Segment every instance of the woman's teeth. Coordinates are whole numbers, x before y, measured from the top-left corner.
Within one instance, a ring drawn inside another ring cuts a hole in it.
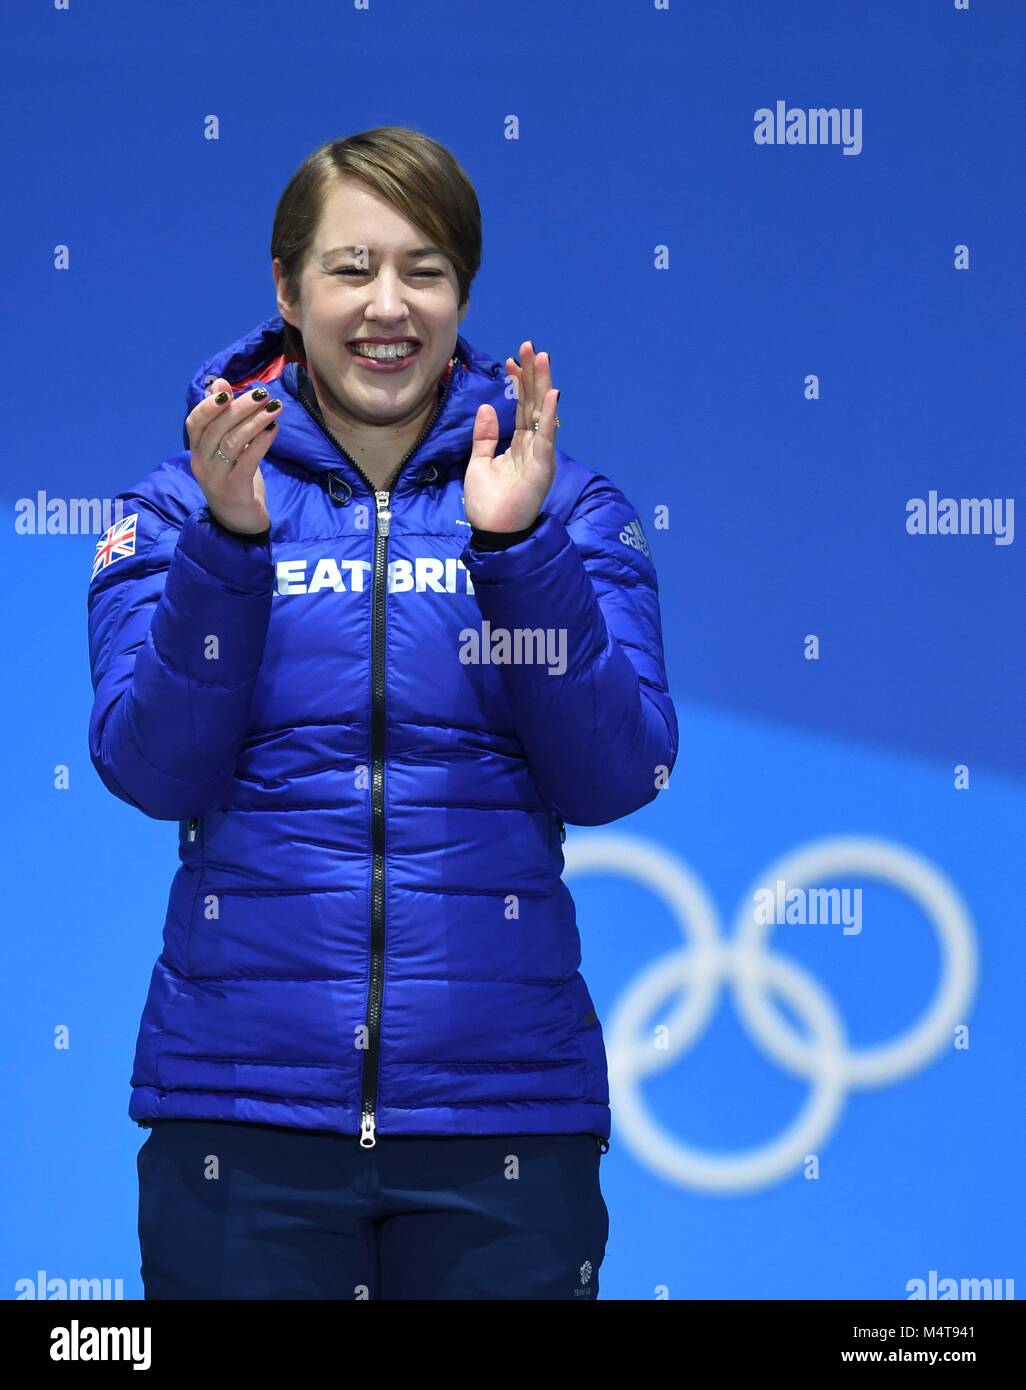
[[[398,345],[362,344],[350,344],[351,350],[357,355],[368,357],[378,360],[396,360],[410,355],[417,350],[418,344],[403,343]]]

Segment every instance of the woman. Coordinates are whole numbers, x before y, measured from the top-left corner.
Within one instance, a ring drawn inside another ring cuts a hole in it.
[[[271,250],[279,313],[205,363],[189,387],[186,448],[120,495],[126,518],[98,544],[89,597],[93,762],[109,790],[151,817],[180,821],[179,859],[136,1051],[129,1116],[152,1131],[139,1153],[141,1269],[147,1298],[595,1298],[608,1230],[598,1171],[611,1128],[602,1030],[583,977],[573,901],[561,880],[564,823],[606,824],[653,800],[677,756],[677,723],[665,680],[655,573],[638,517],[615,484],[558,449],[549,357],[527,341],[504,368],[458,334],[480,259],[480,211],[472,185],[447,149],[414,130],[387,126],[324,145],[292,177],[276,211]]]

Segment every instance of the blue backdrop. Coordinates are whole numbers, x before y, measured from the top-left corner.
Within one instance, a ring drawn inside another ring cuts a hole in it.
[[[1007,526],[1023,470],[1024,300],[1022,106],[1026,13],[1019,0],[523,1],[509,8],[456,0],[308,0],[291,10],[257,0],[164,5],[8,3],[4,47],[6,335],[3,487],[5,808],[3,1297],[22,1279],[121,1278],[124,1297],[139,1297],[135,1154],[146,1135],[126,1118],[134,1039],[177,857],[177,825],[151,821],[108,795],[89,763],[86,593],[96,535],[16,531],[18,499],[110,498],[181,446],[185,382],[203,358],[275,310],[268,244],[274,206],[291,172],[320,142],[383,123],[411,124],[449,145],[476,184],[484,213],[485,257],[462,332],[501,359],[527,337],[551,352],[565,449],[616,480],[639,509],[658,568],[670,683],[681,721],[681,755],[669,785],[647,809],[609,828],[568,830],[568,879],[577,900],[586,975],[603,1021],[613,1077],[613,1137],[601,1171],[612,1220],[602,1297],[907,1298],[909,1280],[1022,1279],[1024,778],[1023,544]],[[752,925],[753,890],[785,881],[862,890],[859,931],[833,924]],[[908,534],[906,505],[929,496],[996,500],[1005,533]],[[834,111],[836,141],[814,143],[800,113]],[[773,143],[757,142],[761,108],[771,112]]]

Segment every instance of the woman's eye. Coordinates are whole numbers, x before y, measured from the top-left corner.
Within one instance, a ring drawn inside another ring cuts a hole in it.
[[[332,274],[343,276],[363,276],[369,274],[369,271],[356,267],[347,267],[335,270]],[[432,278],[439,278],[443,276],[444,272],[440,270],[423,270],[412,273],[416,276],[426,276]]]

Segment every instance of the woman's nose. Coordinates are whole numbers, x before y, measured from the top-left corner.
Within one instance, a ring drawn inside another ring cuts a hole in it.
[[[398,277],[379,273],[373,282],[368,306],[376,319],[401,320],[407,318],[407,308]]]

